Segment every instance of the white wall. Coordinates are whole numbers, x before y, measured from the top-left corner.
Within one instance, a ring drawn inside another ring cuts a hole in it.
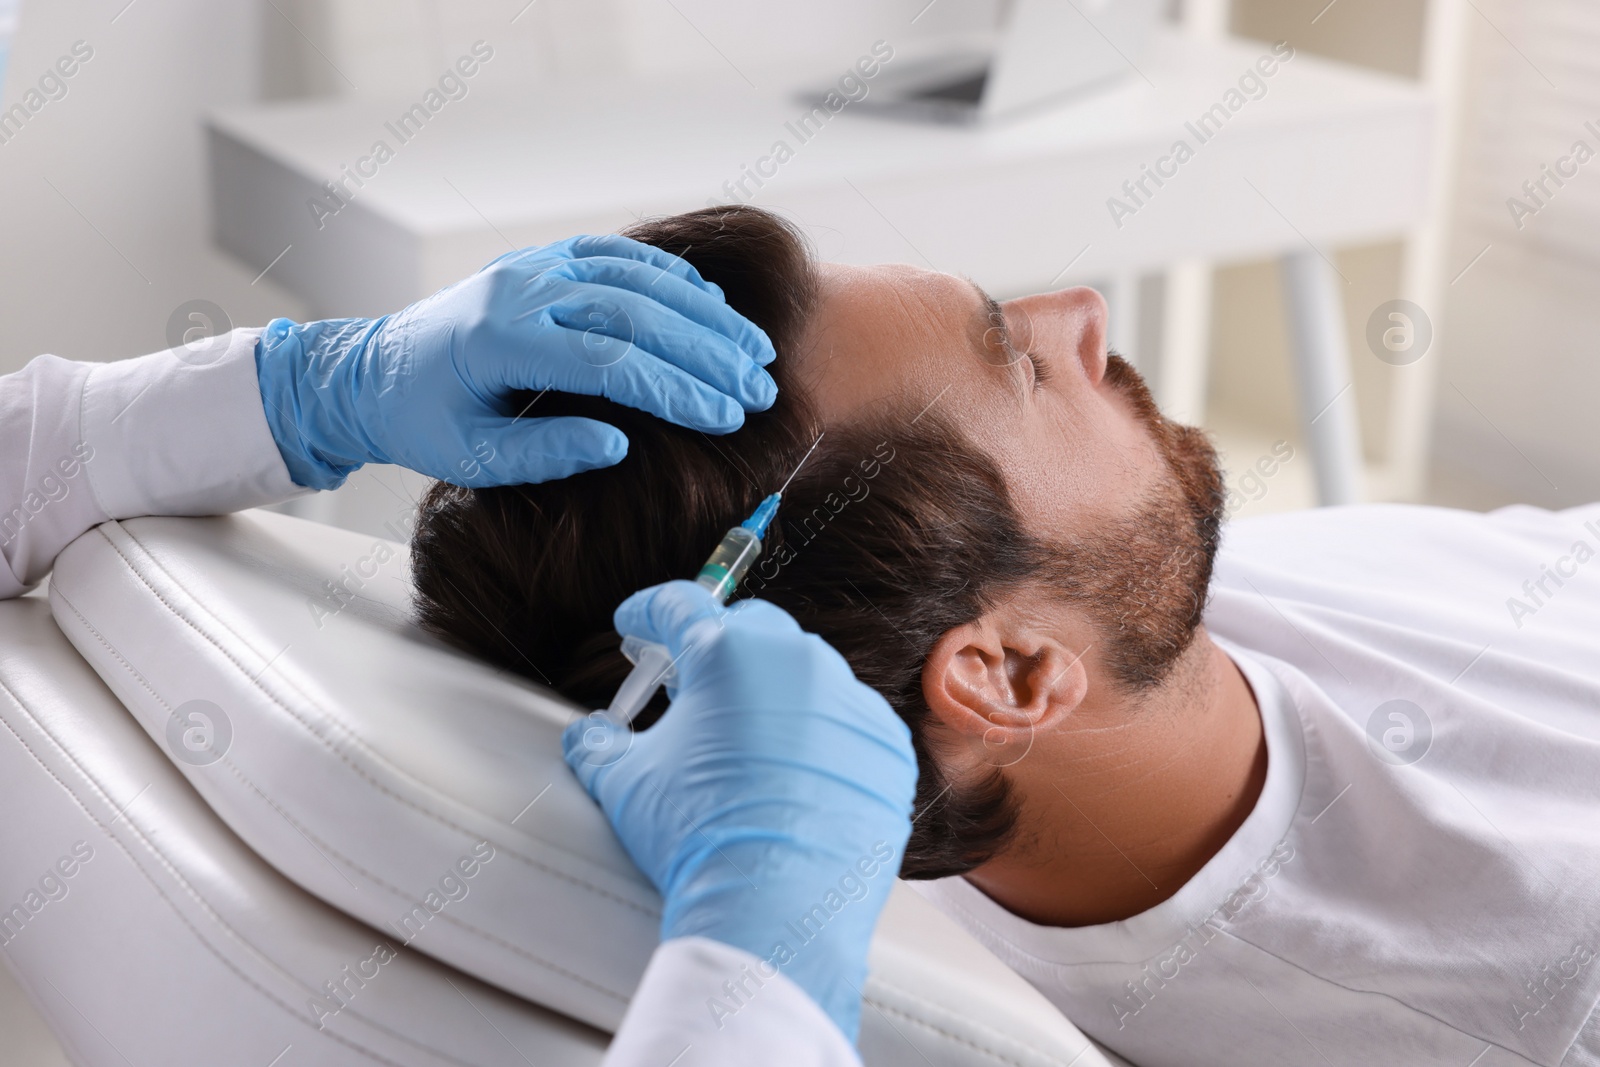
[[[1450,287],[1446,316],[1449,346],[1441,377],[1436,459],[1445,482],[1463,486],[1464,502],[1485,506],[1519,500],[1560,507],[1600,499],[1600,159],[1591,159],[1560,187],[1547,180],[1542,207],[1517,228],[1506,202],[1510,197],[1535,205],[1520,186],[1568,153],[1578,139],[1600,154],[1600,137],[1584,126],[1586,119],[1600,126],[1600,13],[1590,0],[1554,0],[1534,5],[1505,0],[1481,0],[1487,20],[1475,17],[1469,116],[1464,135],[1451,272],[1464,271]]]
[[[254,99],[259,85],[258,7],[238,0],[106,0],[32,0],[24,6],[4,89],[5,105],[10,106],[80,39],[94,54],[68,82],[66,95],[45,105],[0,150],[0,374],[47,350],[74,359],[113,359],[167,347],[167,321],[177,306],[195,298],[212,300],[238,323],[260,323],[277,314],[297,315],[298,304],[267,281],[251,286],[254,274],[211,249],[199,116],[208,106]]]
[[[1505,202],[1582,137],[1600,152],[1600,137],[1584,130],[1584,119],[1600,120],[1600,10],[1592,0],[1475,0],[1466,14],[1471,39],[1463,140],[1455,167],[1455,218],[1447,251],[1445,306],[1427,309],[1439,327],[1437,405],[1430,500],[1482,509],[1519,501],[1559,507],[1600,499],[1600,158],[1590,162],[1518,230]],[[1259,37],[1289,36],[1308,50],[1406,75],[1414,73],[1425,2],[1416,0],[1265,0],[1234,0],[1233,29]],[[1276,355],[1286,340],[1273,303],[1271,270],[1258,266],[1233,269],[1219,282],[1213,406],[1262,412],[1277,432],[1291,433],[1288,380]],[[1398,251],[1346,250],[1340,269],[1356,281],[1350,334],[1369,455],[1381,447],[1370,415],[1382,398],[1372,374],[1383,375],[1361,343],[1361,325],[1368,310],[1392,294],[1382,292],[1382,276],[1398,280]]]

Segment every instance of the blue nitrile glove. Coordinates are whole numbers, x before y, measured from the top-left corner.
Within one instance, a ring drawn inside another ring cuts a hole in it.
[[[746,410],[763,410],[775,400],[776,387],[764,368],[775,356],[766,335],[725,303],[722,292],[680,257],[621,236],[583,236],[502,256],[471,277],[385,318],[330,320],[300,324],[274,319],[257,343],[256,359],[267,420],[294,482],[311,488],[332,489],[364,462],[395,463],[442,480],[475,487],[549,480],[616,463],[627,453],[626,435],[606,423],[584,418],[540,418],[536,399],[523,413],[510,409],[513,390],[551,390],[603,396],[685,426],[720,434],[740,427]]]
[[[614,619],[619,632],[664,644],[676,658],[676,692],[665,715],[651,728],[633,735],[599,712],[570,724],[564,736],[566,761],[609,818],[626,850],[663,895],[662,938],[701,935],[742,949],[773,965],[756,968],[767,979],[775,966],[809,994],[853,1042],[859,1026],[860,998],[871,936],[898,871],[909,832],[917,770],[908,729],[879,694],[856,679],[842,656],[771,603],[749,599],[726,609],[695,582],[674,581],[642,591],[621,604]]]

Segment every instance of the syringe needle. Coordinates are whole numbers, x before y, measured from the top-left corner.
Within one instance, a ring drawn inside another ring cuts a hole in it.
[[[826,431],[819,432],[818,437],[799,462],[794,470],[779,489],[777,495],[781,496],[788,487],[810,456],[816,450]]]

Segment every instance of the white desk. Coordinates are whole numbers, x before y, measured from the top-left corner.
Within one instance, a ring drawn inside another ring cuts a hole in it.
[[[221,112],[210,123],[219,243],[309,302],[316,315],[383,314],[469,273],[509,247],[616,229],[639,215],[678,212],[729,198],[722,186],[784,139],[796,151],[753,201],[789,212],[812,235],[822,257],[851,262],[910,261],[968,274],[998,294],[1010,295],[1087,278],[1126,277],[1183,262],[1286,256],[1304,417],[1324,502],[1359,496],[1360,459],[1340,305],[1342,284],[1322,257],[1334,246],[1399,237],[1420,223],[1429,174],[1433,104],[1416,84],[1296,55],[1203,145],[1185,127],[1224,95],[1269,47],[1246,40],[1207,45],[1171,36],[1161,38],[1132,75],[1107,91],[995,129],[906,125],[846,109],[803,145],[786,126],[806,109],[792,99],[692,86],[555,87],[539,102],[496,100],[482,93],[448,104],[403,146],[385,126],[413,102],[315,101]],[[345,207],[318,228],[307,202],[381,138],[398,149]],[[1197,150],[1119,229],[1106,202],[1182,137]],[[1179,321],[1168,351],[1204,351]],[[1196,380],[1193,368],[1162,366],[1160,381]]]

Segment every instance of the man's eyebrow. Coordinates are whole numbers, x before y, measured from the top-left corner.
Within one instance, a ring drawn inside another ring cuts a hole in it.
[[[1005,312],[995,298],[970,278],[966,278],[966,283],[973,287],[973,292],[978,298],[979,303],[973,318],[973,351],[985,366],[1016,366],[1022,360],[1011,345],[1011,332],[1005,321]],[[995,350],[989,339],[989,330],[1000,330],[1000,346],[1005,354],[1005,363],[995,363]]]
[[[990,366],[996,365],[993,361],[993,347],[989,341],[989,331],[997,328],[1000,332],[1000,337],[1009,357],[1010,341],[1003,310],[998,302],[973,279],[965,278],[980,302],[972,321],[973,349],[984,363]]]

